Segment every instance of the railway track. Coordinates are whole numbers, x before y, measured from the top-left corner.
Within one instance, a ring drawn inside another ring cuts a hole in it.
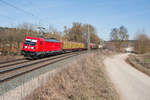
[[[1,65],[0,70],[0,83],[11,79],[24,74],[32,71],[45,66],[52,64],[65,59],[78,55],[86,51],[83,51],[79,52],[74,52],[60,55],[47,58],[41,59],[30,61],[23,61],[27,63],[22,64],[20,61],[20,64],[14,65],[16,64],[7,66],[6,65],[2,67]]]
[[[9,60],[9,61],[0,62],[0,68],[2,68],[12,66],[21,64],[29,62],[32,62],[36,60],[28,60],[24,58],[20,58],[22,59]],[[45,59],[44,57],[43,59]],[[52,57],[52,56],[51,55],[51,57]]]
[[[19,60],[11,61],[6,63],[0,64],[0,68],[8,67],[11,66],[24,63],[29,62],[32,60],[20,59]]]
[[[0,62],[0,64],[5,64],[18,61],[25,60],[24,58],[19,58],[21,59],[17,59],[5,61]]]

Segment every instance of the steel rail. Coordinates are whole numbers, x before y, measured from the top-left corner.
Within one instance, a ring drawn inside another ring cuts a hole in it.
[[[28,60],[24,58],[21,59],[10,60],[8,61],[0,62],[0,69],[5,67],[9,67],[15,65],[22,64],[28,62],[32,62],[36,60]],[[54,57],[55,56],[60,56],[58,55],[51,55],[50,57]],[[49,58],[49,57],[44,57],[46,58],[42,58],[44,59]],[[64,54],[60,54],[62,55],[66,54],[65,52]],[[67,52],[70,53],[72,52]],[[37,60],[39,60],[38,58]]]
[[[56,59],[70,54],[71,53],[67,54],[69,53],[61,55],[60,55],[47,58],[35,60],[26,64],[22,65],[14,66],[9,67],[11,66],[5,67],[1,67],[0,70],[0,74],[1,74],[5,73],[9,71],[16,70],[16,69],[24,67],[29,66],[36,64],[41,64],[39,63],[44,62],[50,60]],[[73,54],[72,52],[71,54]]]

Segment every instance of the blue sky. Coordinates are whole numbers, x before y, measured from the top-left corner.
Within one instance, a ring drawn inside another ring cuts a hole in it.
[[[22,12],[11,7],[1,2],[0,3],[0,26],[9,26],[9,27],[24,23],[40,24],[46,27],[46,26],[51,25],[61,31],[63,30],[65,24],[66,25],[71,28],[72,22],[78,22],[92,24],[97,30],[98,35],[105,40],[108,40],[110,35],[109,35],[112,28],[117,27],[119,28],[122,24],[123,25],[128,29],[129,36],[130,34],[130,39],[133,39],[136,35],[137,30],[142,30],[144,29],[146,34],[150,36],[150,0],[2,0],[22,9],[35,15],[34,17],[30,14]]]

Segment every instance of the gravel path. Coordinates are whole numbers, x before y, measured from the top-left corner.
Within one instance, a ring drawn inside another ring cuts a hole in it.
[[[104,62],[106,66],[106,70],[108,73],[108,75],[116,87],[117,90],[120,95],[121,100],[150,100],[150,77],[141,72],[140,72],[127,63],[126,64],[125,60],[128,55],[129,54],[121,54],[111,57],[105,59]]]

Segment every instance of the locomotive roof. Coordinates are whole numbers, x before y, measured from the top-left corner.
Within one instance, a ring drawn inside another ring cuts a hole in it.
[[[44,41],[49,42],[61,42],[58,40],[56,40],[56,38],[44,38]],[[42,38],[34,37],[27,36],[26,38],[33,39],[40,39]]]
[[[45,41],[50,42],[60,42],[60,41],[53,38],[49,38],[51,39],[44,39]]]

